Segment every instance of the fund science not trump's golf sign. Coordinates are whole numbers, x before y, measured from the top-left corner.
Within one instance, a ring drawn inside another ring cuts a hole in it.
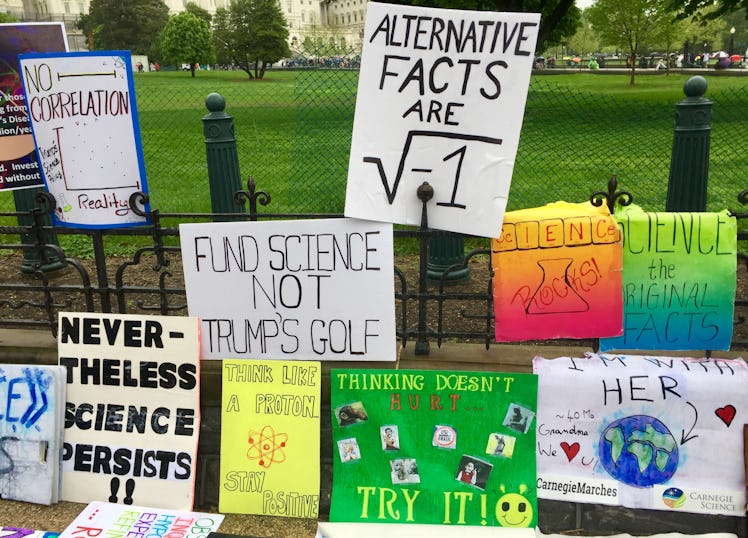
[[[426,181],[435,191],[428,205],[428,219],[430,227],[486,237],[498,237],[508,196],[532,66],[540,16],[532,13],[506,13],[429,9],[369,2],[367,13],[349,167],[345,212],[346,216],[418,226],[423,206],[417,195],[417,187]]]

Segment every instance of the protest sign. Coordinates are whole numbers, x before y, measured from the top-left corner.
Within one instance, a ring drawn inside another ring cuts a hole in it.
[[[319,362],[297,361],[223,360],[219,512],[225,512],[308,518],[317,518],[319,509],[320,467],[320,418],[321,366]]]
[[[334,522],[408,523],[528,528],[537,526],[537,509],[535,485],[535,419],[537,380],[534,375],[513,373],[403,370],[345,370],[331,369],[331,402],[333,445],[333,484],[330,519]]]
[[[620,336],[601,339],[600,350],[726,350],[731,347],[737,263],[737,220],[725,211],[718,213],[647,213],[636,207],[630,207],[614,215],[623,233],[623,331]]]
[[[235,222],[179,225],[189,314],[200,318],[202,330],[202,359],[238,358],[394,361],[396,357],[396,338],[394,318],[394,273],[391,225],[348,219],[322,219],[301,221]]]
[[[405,525],[395,524],[322,522],[318,522],[318,529],[315,538],[379,538],[383,536],[390,538],[454,538],[454,527],[446,525],[427,525],[417,524]],[[544,538],[542,534],[533,529],[527,528],[504,528],[497,532],[497,527],[473,527],[461,527],[460,532],[460,538],[495,538],[499,536],[503,538]],[[726,536],[718,538],[735,538]]]
[[[169,510],[138,506],[125,506],[102,502],[90,502],[71,524],[60,534],[60,538],[74,538],[103,536],[108,537],[145,537],[152,536],[188,538],[205,538],[211,533],[217,531],[224,518],[221,514]]]
[[[19,53],[64,51],[68,49],[64,25],[60,23],[1,23],[0,28],[0,63],[3,75],[0,79],[0,190],[9,190],[43,186],[43,180],[36,152],[27,110],[18,58]]]
[[[742,359],[684,358],[601,354],[580,358],[565,357],[549,360],[538,357],[533,362],[534,371],[538,374],[537,459],[537,490],[539,498],[663,510],[743,516],[745,512],[745,496],[742,439],[742,426],[746,420],[748,368]]]
[[[97,228],[122,227],[147,224],[146,217],[137,215],[130,206],[129,196],[138,191],[147,193],[147,186],[129,51],[94,51],[96,52],[20,54],[19,60],[31,125],[45,183],[56,204],[54,215],[55,223],[62,226]]]
[[[558,202],[541,207],[506,213],[500,238],[492,240],[493,287],[496,340],[501,342],[555,338],[592,338],[620,334],[622,321],[621,276],[622,256],[621,233],[606,207],[596,207],[589,203],[577,204]]]
[[[63,422],[65,406],[65,369],[58,366],[44,366],[17,364],[0,364],[0,498],[45,504],[55,503],[59,500],[60,468],[63,437]]]
[[[41,531],[32,529],[4,526],[0,525],[0,538],[57,538],[60,533],[56,532]]]
[[[426,181],[434,188],[434,197],[428,204],[428,224],[433,228],[497,238],[507,201],[527,95],[540,19],[539,13],[507,13],[428,8],[368,2],[365,22],[362,56],[351,147],[345,209],[345,216],[403,224],[421,225],[422,203],[417,196],[417,188]]]
[[[60,313],[58,327],[59,362],[67,368],[67,396],[63,458],[63,500],[81,502],[105,499],[112,503],[137,504],[169,509],[188,510],[193,506],[197,448],[200,425],[199,389],[199,328],[197,318],[86,313]]]

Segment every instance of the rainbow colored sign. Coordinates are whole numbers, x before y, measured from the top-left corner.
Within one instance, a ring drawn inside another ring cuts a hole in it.
[[[633,206],[616,215],[623,234],[623,309],[623,332],[619,337],[602,339],[600,343],[601,350],[728,350],[731,342],[736,281],[737,222],[725,211],[718,213],[652,213]]]
[[[500,238],[492,240],[492,261],[495,273],[493,281],[496,341],[502,342],[556,338],[589,338],[620,335],[622,322],[621,274],[622,266],[621,234],[607,207],[596,207],[589,203],[577,204],[558,202],[541,207],[506,213]]]

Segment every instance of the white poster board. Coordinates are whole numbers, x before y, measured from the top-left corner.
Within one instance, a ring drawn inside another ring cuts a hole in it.
[[[63,477],[62,500],[76,502],[107,500],[112,503],[131,504],[190,511],[193,507],[198,438],[200,426],[199,372],[199,331],[197,318],[169,316],[143,316],[120,314],[60,313],[58,327],[59,363],[67,368],[67,398],[63,455]]]
[[[564,357],[550,360],[536,357],[532,364],[539,377],[537,428],[537,490],[539,498],[671,511],[745,516],[745,497],[742,424],[746,423],[748,368],[742,359],[692,358],[592,354],[585,358]]]
[[[130,195],[139,191],[147,193],[147,186],[129,51],[96,51],[91,52],[22,54],[19,60],[32,130],[47,189],[56,200],[55,223],[62,226],[97,228],[123,227],[146,224],[147,219],[134,213],[129,202]]]
[[[540,18],[538,13],[507,13],[423,8],[368,2],[349,167],[345,209],[345,216],[419,226],[423,206],[417,195],[417,187],[427,181],[435,191],[428,205],[429,227],[485,237],[499,237],[520,135]]]
[[[326,360],[394,361],[396,357],[393,250],[392,225],[348,219],[321,219],[303,221],[233,222],[194,224],[180,224],[180,237],[189,315],[201,318],[202,359],[245,358]]]
[[[132,538],[143,537],[205,538],[211,533],[217,531],[224,519],[223,514],[168,510],[142,506],[126,506],[102,502],[90,502],[59,536],[65,538],[128,537]]]

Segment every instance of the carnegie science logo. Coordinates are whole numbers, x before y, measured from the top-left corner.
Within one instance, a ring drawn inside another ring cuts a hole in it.
[[[678,488],[672,487],[664,490],[662,497],[664,504],[670,508],[675,509],[680,508],[684,504],[686,500],[686,496],[684,492]]]

